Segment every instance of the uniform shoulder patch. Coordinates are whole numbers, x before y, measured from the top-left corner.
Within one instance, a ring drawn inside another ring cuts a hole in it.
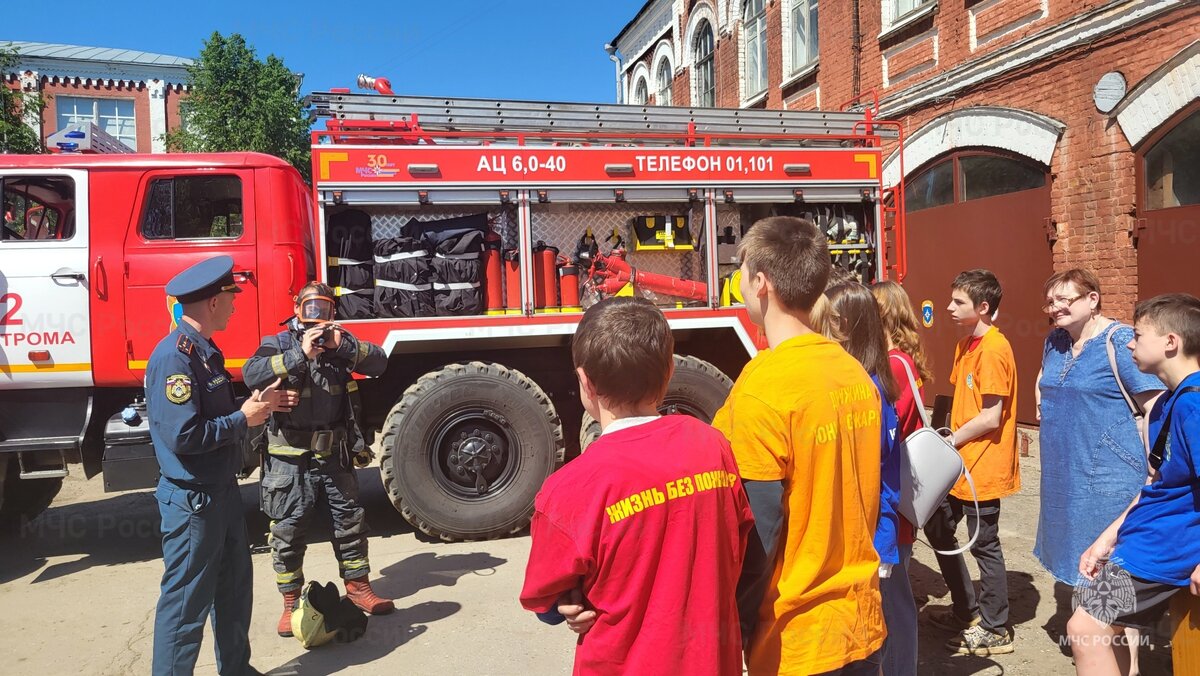
[[[177,348],[182,354],[190,355],[194,348],[194,343],[187,335],[180,335],[177,341]]]
[[[166,396],[169,401],[176,404],[183,404],[190,400],[192,393],[192,381],[189,375],[181,374],[175,374],[167,377],[166,382]]]

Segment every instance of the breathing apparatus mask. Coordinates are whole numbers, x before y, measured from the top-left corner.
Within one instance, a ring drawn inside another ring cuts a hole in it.
[[[313,343],[322,348],[325,343],[333,338],[335,301],[331,296],[324,295],[321,288],[310,286],[304,289],[296,300],[296,316],[300,324],[301,331],[305,331],[316,326],[324,326],[324,331]]]

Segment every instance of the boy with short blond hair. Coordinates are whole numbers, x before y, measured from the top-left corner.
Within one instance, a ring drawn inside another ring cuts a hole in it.
[[[1002,298],[1002,287],[993,273],[980,268],[960,273],[951,285],[951,301],[947,309],[955,322],[969,333],[957,345],[950,379],[955,388],[950,419],[951,436],[974,480],[979,505],[976,513],[972,490],[962,478],[923,529],[935,550],[948,551],[958,549],[955,533],[958,523],[966,516],[969,530],[978,536],[970,550],[980,569],[980,593],[977,600],[963,554],[935,554],[952,599],[952,607],[931,609],[926,615],[932,623],[959,633],[947,642],[947,647],[958,654],[988,655],[1012,653],[1015,647],[1010,627],[1006,567],[999,537],[1000,499],[1017,493],[1020,488],[1019,463],[1016,447],[1017,368],[1010,343],[993,323]]]
[[[753,522],[730,447],[720,433],[693,417],[657,414],[673,370],[673,337],[664,315],[652,304],[642,299],[614,298],[597,303],[586,312],[571,344],[583,406],[599,423],[603,432],[582,455],[548,478],[536,499],[531,529],[532,545],[520,602],[550,624],[564,617],[581,638],[576,650],[575,674],[703,674],[736,676],[741,673],[741,643],[735,597],[746,542]]]
[[[880,506],[881,400],[877,389],[860,363],[837,344],[811,329],[810,311],[825,289],[831,266],[825,236],[809,221],[792,217],[771,217],[754,223],[740,244],[741,289],[750,318],[765,330],[769,348],[760,352],[743,370],[713,424],[730,440],[757,523],[747,550],[738,601],[750,674],[878,674],[885,633],[878,577],[879,561],[873,542]]]
[[[1149,413],[1149,426],[1151,479],[1128,509],[1080,556],[1080,573],[1091,582],[1078,590],[1080,602],[1067,626],[1078,675],[1128,674],[1130,651],[1122,648],[1122,627],[1152,627],[1168,607],[1171,597],[1190,586],[1192,594],[1200,594],[1200,511],[1195,500],[1195,489],[1200,477],[1200,349],[1200,299],[1188,294],[1167,294],[1139,303],[1135,310],[1135,333],[1129,347],[1140,371],[1157,376],[1168,388]]]

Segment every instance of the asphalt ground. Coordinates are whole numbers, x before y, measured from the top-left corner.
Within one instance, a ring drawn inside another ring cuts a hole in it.
[[[528,535],[493,541],[451,544],[433,541],[414,531],[391,507],[374,467],[358,471],[371,531],[370,556],[377,593],[396,599],[396,613],[370,619],[367,634],[357,642],[306,650],[294,639],[277,637],[274,628],[281,608],[266,543],[267,521],[257,510],[258,483],[251,478],[241,487],[255,571],[252,664],[271,674],[464,674],[525,676],[570,673],[575,636],[564,627],[541,625],[517,600],[529,551]],[[151,490],[104,495],[101,481],[70,476],[51,508],[16,534],[0,540],[0,674],[128,675],[149,672],[154,611],[162,569],[157,506]],[[1056,584],[1031,555],[1037,524],[1039,478],[1036,440],[1022,462],[1023,492],[1003,502],[1001,537],[1007,561],[1012,621],[1015,625],[1016,653],[993,657],[950,656],[942,644],[951,636],[922,619],[928,607],[950,603],[931,550],[919,542],[909,574],[920,613],[920,673],[942,675],[993,674],[1040,676],[1074,673],[1069,651],[1059,643],[1070,613],[1071,588]],[[309,580],[329,581],[338,579],[327,525],[315,531],[304,568]],[[1169,646],[1164,635],[1153,635],[1141,650],[1142,675],[1171,674]],[[201,648],[196,674],[216,674],[210,629]],[[967,565],[978,575],[970,556]]]

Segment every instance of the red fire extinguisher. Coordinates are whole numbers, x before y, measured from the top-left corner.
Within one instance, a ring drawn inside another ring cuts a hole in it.
[[[567,258],[560,256],[558,270],[560,278],[561,312],[582,312],[579,296],[579,266]]]
[[[483,283],[486,293],[486,308],[489,315],[504,314],[504,302],[502,270],[501,238],[498,233],[489,230],[484,239],[483,266]]]
[[[521,282],[519,253],[517,249],[508,249],[503,252],[503,264],[505,295],[505,314],[521,314]]]
[[[547,245],[540,240],[534,248],[534,303],[535,311],[540,310],[544,312],[560,312],[560,307],[558,301],[558,281],[557,262],[559,250],[555,247]]]

